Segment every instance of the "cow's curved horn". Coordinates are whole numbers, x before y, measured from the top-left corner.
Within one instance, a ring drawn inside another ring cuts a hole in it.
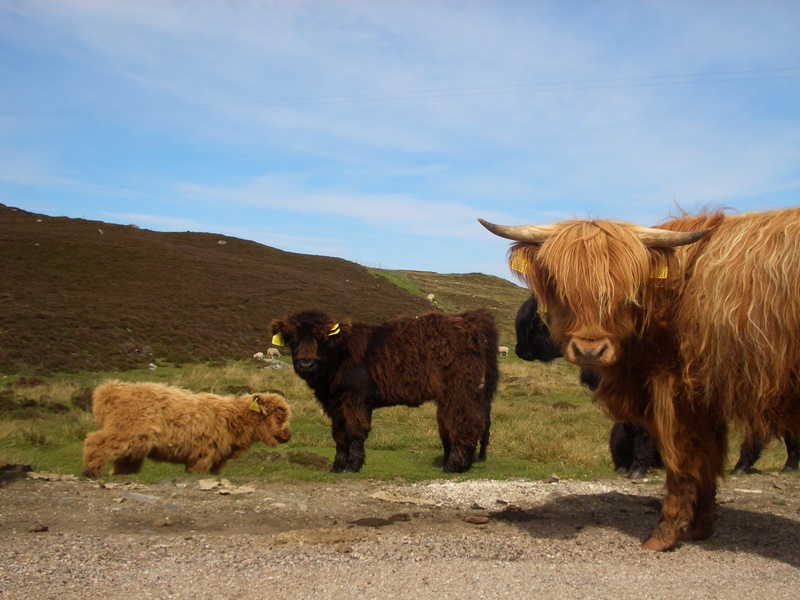
[[[494,234],[500,237],[511,240],[539,244],[544,243],[552,232],[552,226],[533,226],[529,225],[523,226],[511,226],[499,225],[491,223],[479,218],[479,222],[487,229]]]
[[[676,247],[690,244],[699,240],[709,233],[712,229],[692,232],[683,232],[654,228],[639,227],[634,232],[637,237],[645,246],[653,248]]]

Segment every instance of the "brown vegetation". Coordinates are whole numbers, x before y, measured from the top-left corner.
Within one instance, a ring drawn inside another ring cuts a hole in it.
[[[429,302],[356,264],[341,259],[291,253],[249,241],[208,233],[162,233],[93,221],[38,215],[0,204],[0,372],[18,373],[142,368],[155,359],[178,364],[248,357],[269,347],[271,320],[290,312],[314,307],[368,322],[378,322],[431,310]],[[525,291],[504,280],[479,275],[523,298]],[[485,298],[472,298],[470,308],[484,304]]]

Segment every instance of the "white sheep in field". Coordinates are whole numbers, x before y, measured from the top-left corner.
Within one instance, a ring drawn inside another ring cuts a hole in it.
[[[280,358],[281,354],[279,350],[276,348],[269,348],[267,352],[267,357],[271,359],[276,359]]]
[[[264,353],[262,352],[257,352],[253,355],[253,359],[259,361],[264,360]]]
[[[288,427],[289,408],[283,396],[272,393],[247,394],[239,397],[190,392],[184,389],[153,383],[128,383],[113,381],[97,386],[93,393],[93,415],[100,430],[86,435],[83,456],[87,477],[100,477],[107,462],[114,464],[109,475],[138,473],[146,458],[184,464],[189,473],[217,473],[230,461],[259,441],[272,446],[289,441],[291,434]]]
[[[509,352],[509,348],[505,346],[499,346],[498,351],[501,356],[508,356]]]

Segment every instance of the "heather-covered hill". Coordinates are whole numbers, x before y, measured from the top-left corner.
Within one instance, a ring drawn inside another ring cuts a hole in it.
[[[154,359],[180,363],[247,357],[270,346],[269,321],[290,312],[312,307],[327,310],[339,318],[349,317],[378,323],[405,314],[418,314],[432,309],[423,296],[396,285],[382,274],[341,259],[291,253],[246,240],[205,233],[164,233],[94,221],[39,215],[0,205],[0,371],[6,373],[140,368]],[[499,292],[524,299],[525,291],[499,278],[480,276],[497,284]],[[485,298],[475,298],[474,305],[486,305]],[[497,313],[506,322],[510,315]]]

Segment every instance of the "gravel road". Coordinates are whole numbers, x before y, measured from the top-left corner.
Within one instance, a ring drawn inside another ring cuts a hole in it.
[[[150,486],[114,483],[28,473],[0,480],[0,596],[4,599],[61,598],[441,598],[733,598],[746,597],[797,598],[800,558],[800,481],[796,475],[761,474],[730,478],[721,485],[718,530],[708,541],[682,544],[674,551],[658,555],[639,548],[655,524],[664,490],[662,476],[640,484],[621,478],[595,482],[567,481],[438,481],[399,485],[343,478],[334,484],[248,482],[233,485],[224,480],[178,480]]]

